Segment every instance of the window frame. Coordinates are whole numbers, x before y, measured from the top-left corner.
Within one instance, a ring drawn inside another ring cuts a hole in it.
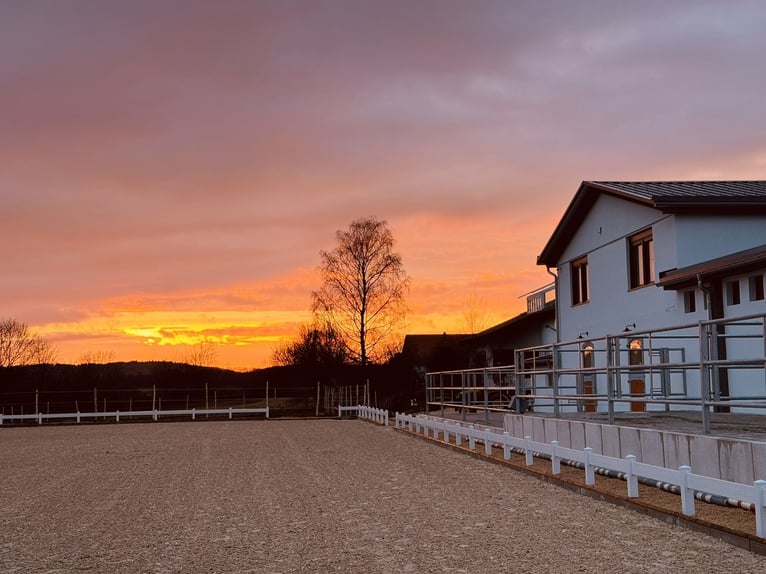
[[[751,275],[748,279],[749,300],[752,302],[758,301],[762,301],[766,299],[766,289],[764,285],[764,274],[757,274],[755,275]]]
[[[742,304],[741,291],[741,281],[738,279],[734,279],[726,282],[726,302],[727,306],[736,306]]]
[[[696,294],[696,289],[688,289],[683,291],[684,313],[688,314],[695,313],[697,309]]]
[[[649,228],[633,234],[627,238],[628,260],[628,284],[630,290],[636,289],[655,284],[655,268],[654,245],[652,228]]]
[[[588,256],[584,255],[575,259],[570,262],[571,301],[573,306],[576,306],[588,303],[590,299]]]

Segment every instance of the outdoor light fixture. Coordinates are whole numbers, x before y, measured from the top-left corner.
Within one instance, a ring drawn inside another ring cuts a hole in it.
[[[629,332],[636,328],[636,323],[630,323],[632,324],[627,324],[624,329],[623,332]]]
[[[578,338],[579,339],[583,339],[583,338],[588,336],[590,332],[586,331],[584,332],[579,333]]]
[[[544,327],[551,330],[552,331],[557,332],[557,329],[550,325],[546,324]]]

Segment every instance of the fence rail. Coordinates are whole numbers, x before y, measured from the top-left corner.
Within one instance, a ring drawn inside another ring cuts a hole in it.
[[[509,432],[498,432],[491,428],[479,428],[472,424],[467,426],[457,422],[420,415],[411,415],[395,413],[395,427],[436,439],[441,435],[443,440],[448,443],[452,437],[456,446],[462,446],[463,440],[468,440],[468,447],[475,450],[477,442],[484,444],[486,455],[492,455],[493,444],[502,447],[504,460],[510,460],[512,451],[524,454],[526,466],[533,466],[535,457],[550,459],[552,472],[555,476],[561,473],[560,466],[562,462],[575,462],[582,466],[585,474],[585,483],[590,486],[595,485],[596,468],[617,472],[627,482],[627,496],[633,498],[639,497],[638,484],[640,479],[673,485],[681,497],[682,513],[687,516],[695,516],[695,500],[702,498],[701,493],[736,501],[737,505],[754,509],[757,535],[766,539],[766,480],[757,480],[751,485],[732,482],[694,474],[690,466],[682,466],[675,470],[638,462],[635,455],[628,455],[622,459],[594,453],[589,446],[582,450],[563,447],[556,440],[549,443],[534,442],[529,435],[523,439],[511,436]]]
[[[0,414],[0,426],[8,423],[29,421],[41,424],[45,421],[73,421],[80,424],[83,419],[101,419],[105,421],[113,419],[115,423],[127,419],[150,419],[154,421],[170,417],[190,417],[195,421],[197,416],[220,415],[228,415],[229,420],[235,415],[241,415],[264,414],[269,419],[269,408],[235,408],[231,407],[224,409],[193,409],[122,411],[58,413],[48,414],[39,413],[35,414]]]
[[[385,426],[389,426],[389,411],[384,409],[380,409],[367,406],[358,405],[354,406],[339,406],[337,407],[338,411],[338,417],[341,418],[344,413],[349,413],[355,415],[360,418],[364,418]]]

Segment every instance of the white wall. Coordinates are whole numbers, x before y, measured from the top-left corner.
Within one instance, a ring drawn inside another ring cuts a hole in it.
[[[635,323],[638,330],[679,324],[684,321],[682,300],[679,308],[679,297],[674,291],[665,291],[653,285],[629,291],[627,237],[652,225],[654,238],[655,262],[655,280],[660,264],[675,267],[675,232],[672,219],[655,209],[602,194],[596,202],[562,255],[558,268],[560,277],[559,312],[560,321],[559,336],[563,341],[576,339],[579,334],[588,331],[590,338],[621,332],[627,324]],[[571,292],[570,261],[588,254],[589,302],[578,306],[571,306]]]
[[[747,249],[766,244],[766,217],[761,215],[747,216],[709,216],[679,215],[675,218],[677,238],[677,264],[672,267],[657,267],[660,271],[676,267],[681,268]]]

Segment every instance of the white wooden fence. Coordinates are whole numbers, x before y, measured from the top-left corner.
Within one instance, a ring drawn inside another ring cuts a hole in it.
[[[197,416],[212,415],[228,415],[229,420],[236,414],[265,414],[267,419],[269,415],[269,408],[229,408],[224,409],[201,409],[169,410],[117,411],[91,412],[81,413],[27,414],[9,415],[0,414],[0,425],[9,422],[36,421],[39,425],[48,420],[73,421],[79,423],[84,419],[97,419],[108,420],[113,419],[116,423],[126,419],[149,419],[157,421],[164,417],[190,417],[195,421]]]
[[[344,412],[358,416],[356,417],[367,419],[379,424],[387,426],[389,425],[389,411],[361,405],[357,405],[355,406],[338,406],[338,416],[341,417]]]
[[[639,497],[638,482],[639,477],[675,485],[680,488],[682,513],[687,516],[695,516],[695,490],[752,504],[755,510],[756,532],[759,537],[766,538],[766,480],[757,480],[751,485],[732,482],[695,474],[689,466],[682,466],[675,470],[637,462],[635,455],[627,455],[624,460],[594,453],[590,447],[581,450],[562,447],[556,440],[549,444],[531,441],[531,437],[519,438],[513,437],[507,432],[498,432],[490,428],[478,428],[473,425],[465,426],[460,423],[441,419],[395,413],[395,426],[428,437],[439,438],[440,433],[444,442],[449,442],[452,436],[456,445],[461,446],[466,439],[470,449],[474,449],[477,442],[484,443],[485,455],[491,455],[493,444],[502,447],[504,459],[510,460],[512,448],[524,451],[526,466],[533,466],[535,454],[539,453],[550,457],[553,475],[560,474],[561,459],[575,461],[584,464],[586,485],[595,485],[595,469],[599,467],[623,473],[626,477],[628,498]]]

